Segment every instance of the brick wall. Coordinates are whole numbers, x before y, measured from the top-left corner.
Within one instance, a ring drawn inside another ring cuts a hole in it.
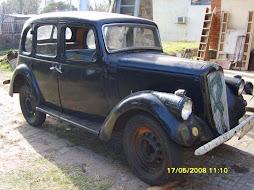
[[[218,47],[219,40],[220,26],[220,22],[221,6],[221,0],[212,0],[211,5],[211,10],[212,12],[215,7],[216,7],[217,11],[216,9],[215,21],[214,19],[214,25],[211,31],[211,39],[209,48],[212,49],[216,49],[217,51]]]
[[[153,20],[153,9],[152,0],[141,0],[140,3],[140,8],[139,17],[140,17],[148,19]]]

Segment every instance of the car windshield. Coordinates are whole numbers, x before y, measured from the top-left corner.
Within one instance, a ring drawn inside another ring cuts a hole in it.
[[[111,25],[105,25],[103,28],[104,39],[107,51],[110,53],[115,52],[128,50],[132,50],[153,49],[160,50],[162,49],[159,37],[157,28],[153,26],[149,25],[126,24],[113,24]]]

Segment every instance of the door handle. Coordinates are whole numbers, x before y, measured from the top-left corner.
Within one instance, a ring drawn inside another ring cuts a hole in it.
[[[56,66],[52,67],[54,66],[50,67],[50,70],[55,70],[60,73],[62,73],[61,68],[61,66],[59,66],[59,68]]]
[[[55,67],[51,66],[53,67],[50,67],[50,70],[56,70],[56,65]]]
[[[62,66],[58,67],[56,65],[56,71],[62,74],[61,67]]]

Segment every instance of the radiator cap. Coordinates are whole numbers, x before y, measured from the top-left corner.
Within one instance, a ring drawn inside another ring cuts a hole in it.
[[[175,91],[174,94],[179,96],[184,97],[186,96],[186,91],[183,89],[179,89]]]

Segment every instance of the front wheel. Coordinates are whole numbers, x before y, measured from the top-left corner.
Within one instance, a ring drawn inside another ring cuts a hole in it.
[[[124,130],[124,135],[123,139],[124,149],[129,163],[134,173],[142,180],[151,185],[161,185],[167,183],[171,179],[172,179],[176,176],[168,173],[168,168],[177,167],[181,167],[183,159],[181,147],[172,141],[168,135],[163,129],[159,123],[153,118],[147,115],[136,115],[129,120]]]
[[[46,114],[42,113],[43,112],[36,111],[36,107],[35,105],[36,99],[34,95],[33,95],[29,86],[27,85],[23,85],[20,90],[19,95],[20,100],[20,104],[23,115],[27,122],[29,124],[33,126],[38,126],[42,125],[45,121],[46,117]]]

